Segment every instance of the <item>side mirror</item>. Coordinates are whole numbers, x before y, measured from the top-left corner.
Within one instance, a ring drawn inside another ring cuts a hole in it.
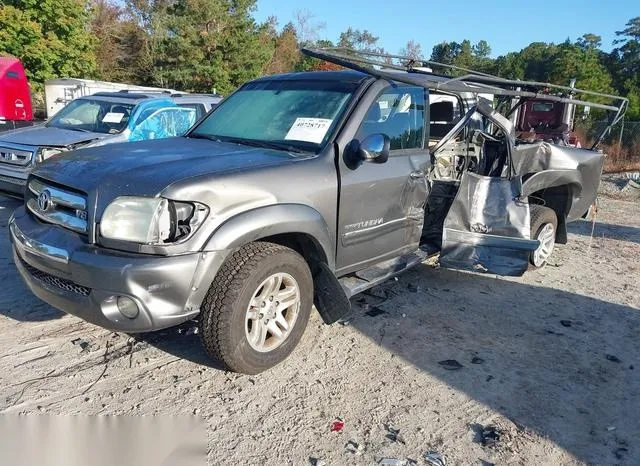
[[[388,160],[390,149],[390,140],[388,136],[384,134],[376,133],[378,134],[372,134],[366,137],[361,141],[355,139],[348,144],[345,150],[345,163],[351,169],[355,169],[364,162],[375,163],[379,164],[384,163]]]

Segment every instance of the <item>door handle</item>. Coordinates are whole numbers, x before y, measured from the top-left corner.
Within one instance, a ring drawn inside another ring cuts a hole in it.
[[[416,171],[414,171],[410,173],[410,177],[413,179],[418,179],[423,178],[427,175],[426,174],[424,171],[420,170]]]

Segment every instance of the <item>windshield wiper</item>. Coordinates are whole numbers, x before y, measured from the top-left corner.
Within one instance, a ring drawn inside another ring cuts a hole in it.
[[[271,141],[266,141],[260,140],[239,138],[227,136],[210,135],[198,133],[191,133],[186,137],[211,140],[217,142],[224,142],[255,147],[267,148],[276,150],[293,152],[298,153],[306,153],[312,151],[305,150],[299,147],[293,145]]]
[[[57,128],[62,129],[75,131],[84,132],[91,132],[93,131],[85,129],[79,128],[70,127],[64,126],[53,126],[53,125],[51,126]]]
[[[196,133],[193,133],[186,136],[186,137],[190,138],[199,139],[203,139],[210,140],[216,142],[222,142],[220,138],[216,136]]]
[[[222,140],[228,142],[255,147],[259,147],[272,149],[277,150],[294,152],[299,153],[308,152],[298,147],[289,144],[270,141],[259,140],[229,137],[223,137]]]

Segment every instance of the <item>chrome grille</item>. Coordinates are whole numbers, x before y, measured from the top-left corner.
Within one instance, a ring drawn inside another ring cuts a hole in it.
[[[86,234],[88,225],[87,220],[87,205],[86,196],[63,189],[48,185],[37,179],[30,179],[28,186],[29,190],[32,195],[28,196],[27,205],[28,209],[37,217],[43,221],[61,226],[76,232]]]
[[[0,146],[0,163],[3,163],[20,166],[24,166],[28,165],[31,161],[33,156],[33,151],[25,149],[16,148],[4,146]]]
[[[42,271],[28,264],[18,254],[18,257],[23,268],[34,278],[39,281],[62,290],[68,292],[85,296],[89,296],[91,289],[78,284],[72,281],[57,277]]]

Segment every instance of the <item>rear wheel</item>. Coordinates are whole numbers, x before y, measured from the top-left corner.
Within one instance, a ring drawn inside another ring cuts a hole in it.
[[[256,374],[272,367],[282,361],[292,352],[304,333],[313,303],[313,281],[308,265],[302,256],[290,249],[273,243],[255,242],[242,247],[231,256],[220,269],[203,303],[200,320],[200,335],[206,351],[210,356],[222,362],[229,370],[249,374]]]
[[[533,268],[541,268],[547,263],[553,251],[555,244],[555,240],[557,229],[557,217],[554,210],[540,205],[530,205],[530,216],[531,238],[537,240],[541,243],[536,250],[531,252],[530,257],[530,262]]]

